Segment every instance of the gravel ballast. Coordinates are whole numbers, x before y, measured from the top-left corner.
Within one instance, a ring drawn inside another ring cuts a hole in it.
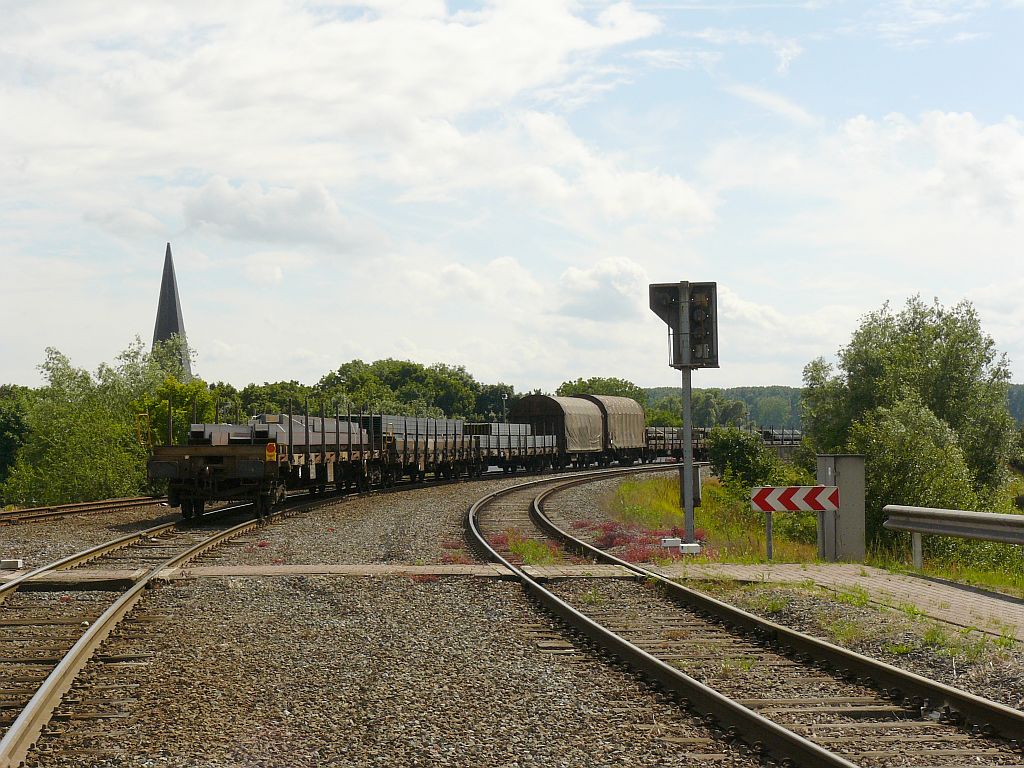
[[[496,490],[533,479],[554,479],[560,475],[547,474],[535,476],[518,476],[491,480],[450,483],[362,496],[345,497],[263,529],[255,535],[251,546],[233,548],[217,561],[222,565],[401,563],[416,564],[472,562],[472,556],[466,545],[463,525],[467,509],[473,501]]]
[[[703,725],[623,671],[586,653],[552,654],[540,649],[536,633],[546,625],[515,583],[455,578],[421,581],[393,577],[337,579],[292,577],[266,580],[210,579],[165,588],[147,597],[138,613],[106,647],[104,652],[153,654],[126,666],[93,664],[71,697],[91,701],[91,709],[120,714],[118,719],[73,721],[53,724],[66,735],[44,739],[30,766],[81,766],[83,753],[98,766],[355,766],[396,765],[515,766],[694,765],[694,754],[726,753],[715,765],[753,766],[760,763],[728,745]],[[96,699],[120,689],[119,703],[98,704]]]
[[[864,596],[855,593],[835,595],[823,589],[717,581],[713,582],[691,582],[687,585],[776,622],[830,641],[876,659],[1018,709],[1024,709],[1024,654],[1019,644],[978,632],[953,627],[904,610],[883,608],[870,604],[857,604]]]
[[[140,530],[181,519],[180,510],[158,504],[101,512],[93,512],[25,523],[0,526],[0,557],[24,559],[26,567],[37,567],[85,549]]]
[[[681,580],[690,588],[712,595],[774,621],[908,670],[1019,709],[1024,709],[1024,652],[1018,643],[941,623],[909,610],[889,609],[869,603],[865,593],[836,594],[820,588],[720,581]],[[611,500],[621,479],[616,478],[567,489],[550,498],[546,510],[556,523],[577,537],[593,541],[594,532],[572,528],[573,522],[610,519]]]

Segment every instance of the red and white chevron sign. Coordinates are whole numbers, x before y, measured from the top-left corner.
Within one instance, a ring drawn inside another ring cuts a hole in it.
[[[839,490],[837,486],[792,486],[790,487],[756,487],[752,489],[751,502],[753,509],[766,512],[799,511],[836,511],[839,507]]]

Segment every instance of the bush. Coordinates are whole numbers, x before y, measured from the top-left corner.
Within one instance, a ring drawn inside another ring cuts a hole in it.
[[[707,441],[708,456],[713,473],[721,478],[731,477],[748,487],[766,484],[771,480],[773,474],[777,469],[778,460],[759,435],[733,427],[725,428],[712,428]]]
[[[973,475],[953,430],[929,410],[913,392],[906,392],[903,398],[890,407],[880,407],[867,414],[863,421],[853,425],[848,446],[851,451],[866,455],[866,524],[868,541],[876,544],[890,542],[895,537],[881,526],[884,518],[882,508],[887,504],[896,504],[969,510],[978,508],[978,498],[973,488]]]

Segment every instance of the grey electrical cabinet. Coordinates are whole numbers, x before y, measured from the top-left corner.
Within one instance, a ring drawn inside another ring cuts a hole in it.
[[[839,510],[835,512],[819,512],[817,532],[818,556],[825,561],[863,561],[865,557],[866,536],[865,523],[865,459],[864,455],[843,454],[817,455],[817,481],[820,485],[839,486]]]

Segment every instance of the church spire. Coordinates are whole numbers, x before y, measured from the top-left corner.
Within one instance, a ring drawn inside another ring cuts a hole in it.
[[[177,334],[184,343],[186,339],[171,251],[170,243],[167,243],[164,265],[154,332],[153,342],[154,348],[157,343],[169,340]],[[185,378],[188,381],[192,376],[187,346],[182,349],[181,363]]]

